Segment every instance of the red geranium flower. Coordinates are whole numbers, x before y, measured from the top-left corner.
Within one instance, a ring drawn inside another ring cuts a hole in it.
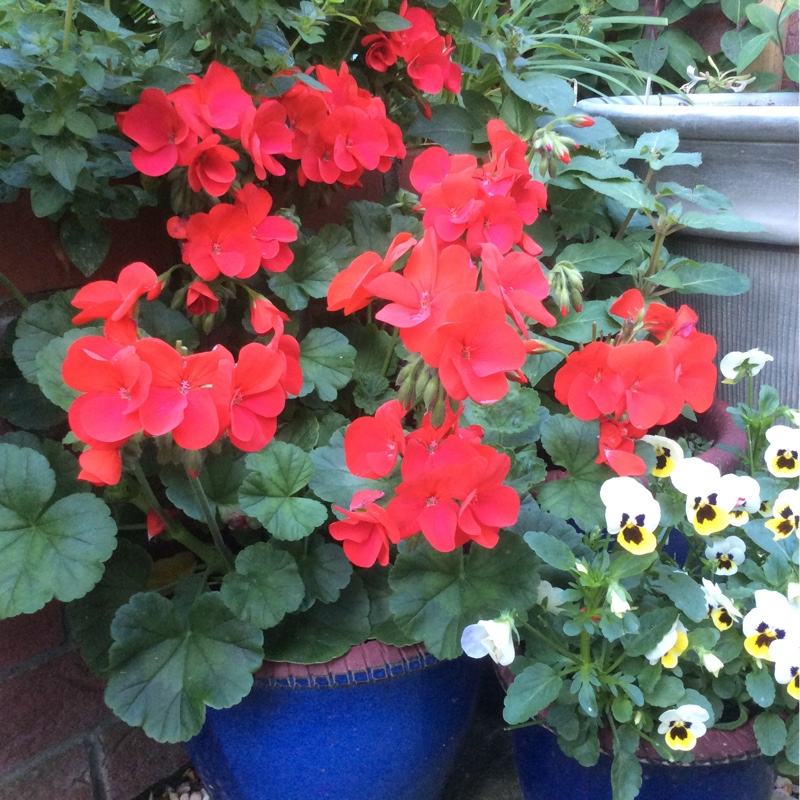
[[[287,243],[296,241],[298,236],[297,229],[291,221],[282,217],[269,215],[272,205],[272,198],[269,192],[252,184],[247,184],[235,194],[235,206],[244,209],[252,226],[252,236],[259,246],[261,258],[260,265],[271,272],[284,272],[293,260],[294,256]]]
[[[216,346],[213,350],[185,356],[160,339],[146,338],[139,341],[136,346],[137,355],[152,369],[152,380],[147,397],[140,409],[141,425],[147,434],[156,436],[171,432],[177,445],[189,450],[196,450],[207,446],[218,438],[227,425],[227,419],[221,419],[212,391],[213,384],[218,381],[220,361],[233,359],[224,347]]]
[[[554,384],[556,399],[569,407],[570,411],[580,420],[592,420],[604,415],[613,414],[624,392],[624,386],[621,379],[608,364],[609,355],[613,348],[605,342],[592,342],[582,350],[576,350],[569,354],[565,364],[556,374]]]
[[[456,400],[463,400],[469,397],[477,403],[490,403],[502,399],[509,390],[505,372],[518,370],[525,361],[526,353],[522,341],[507,322],[502,302],[497,298],[484,292],[470,292],[458,296],[449,307],[445,322],[437,328],[423,346],[422,355],[425,362],[438,369],[440,378],[449,396]]]
[[[345,458],[348,469],[353,475],[373,479],[384,477],[393,471],[398,457],[403,453],[405,445],[405,434],[401,423],[406,412],[400,401],[392,400],[379,407],[373,416],[360,417],[352,422],[347,428],[344,439]]]
[[[198,192],[202,189],[215,198],[225,194],[230,188],[236,176],[236,170],[232,163],[240,158],[234,149],[220,144],[221,138],[217,135],[211,135],[201,141],[186,154],[185,162],[188,167],[188,182],[193,191]]]
[[[373,502],[368,502],[362,510],[348,510],[333,505],[334,510],[344,515],[344,519],[330,524],[329,531],[332,538],[342,542],[345,555],[356,566],[365,568],[373,566],[376,562],[383,566],[389,563],[389,542],[400,542],[400,533],[390,514],[384,509]]]
[[[210,287],[201,282],[195,281],[188,286],[186,298],[186,304],[187,312],[197,316],[216,313],[219,306],[219,300]]]
[[[154,270],[142,262],[133,262],[121,270],[116,281],[93,281],[80,289],[70,303],[82,311],[73,317],[72,322],[79,325],[97,318],[116,321],[130,315],[140,297],[147,294],[149,299],[154,299],[160,292],[162,287]]]
[[[250,322],[255,332],[260,335],[265,335],[274,330],[282,334],[283,328],[283,323],[289,321],[289,316],[276,307],[273,303],[262,296],[257,296],[252,299],[250,305]]]

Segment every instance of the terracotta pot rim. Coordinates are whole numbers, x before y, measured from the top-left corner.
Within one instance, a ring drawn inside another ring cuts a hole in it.
[[[344,656],[323,663],[306,665],[287,662],[275,662],[265,661],[254,676],[259,683],[278,687],[293,688],[332,688],[400,678],[443,663],[430,654],[422,644],[399,647],[371,640],[351,648]]]

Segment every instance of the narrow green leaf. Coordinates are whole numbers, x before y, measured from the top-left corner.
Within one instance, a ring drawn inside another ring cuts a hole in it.
[[[379,29],[386,32],[390,32],[404,30],[411,27],[411,23],[406,19],[394,13],[387,11],[381,11],[372,20]]]
[[[748,276],[722,264],[686,262],[673,269],[665,269],[655,274],[650,280],[656,284],[674,289],[681,294],[705,294],[721,296],[729,296],[741,294],[747,291],[750,286],[750,281]]]
[[[538,663],[528,667],[515,677],[508,689],[505,699],[503,717],[510,724],[519,724],[534,718],[557,698],[561,689],[563,681],[549,665]]]
[[[566,544],[544,532],[532,531],[525,534],[524,539],[534,552],[547,564],[560,570],[570,571],[576,567],[576,558],[572,551]]]

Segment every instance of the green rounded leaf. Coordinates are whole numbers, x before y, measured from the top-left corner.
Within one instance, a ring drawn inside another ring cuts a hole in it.
[[[186,614],[181,614],[173,602],[153,592],[136,594],[116,614],[110,631],[114,640],[110,653],[109,680],[105,695],[106,702],[113,711],[130,725],[141,726],[147,735],[159,742],[175,742],[187,740],[199,732],[205,719],[206,706],[219,709],[233,706],[249,693],[253,682],[252,674],[263,661],[262,632],[252,625],[236,617],[217,593],[203,594],[194,601]]]
[[[307,485],[314,468],[310,457],[298,447],[285,442],[273,441],[265,450],[248,456],[245,464],[251,472],[242,485],[239,496],[242,508],[246,514],[259,520],[269,532],[279,539],[294,540],[303,538],[324,523],[327,518],[327,508],[314,499],[292,496]]]
[[[310,331],[301,344],[300,364],[304,381],[300,396],[305,396],[315,389],[321,401],[330,402],[336,399],[338,390],[344,387],[352,378],[356,352],[342,333],[330,328],[317,328]]]
[[[528,667],[516,677],[509,687],[505,700],[503,716],[506,722],[513,724],[520,724],[533,718],[553,702],[558,697],[563,681],[549,665],[539,663]]]
[[[783,749],[787,740],[787,731],[785,722],[777,714],[763,713],[755,718],[753,725],[754,732],[761,752],[766,756],[775,756]]]
[[[278,624],[286,614],[299,608],[305,596],[305,588],[295,559],[287,552],[280,550],[270,542],[260,542],[245,548],[236,558],[235,571],[228,573],[222,581],[221,595],[226,604],[236,615],[259,628],[270,628]]]
[[[0,618],[37,611],[53,598],[65,601],[73,600],[89,592],[103,575],[103,563],[111,556],[116,544],[116,528],[107,506],[99,498],[87,493],[68,495],[45,508],[56,489],[56,477],[46,458],[35,451],[8,444],[0,444]]]

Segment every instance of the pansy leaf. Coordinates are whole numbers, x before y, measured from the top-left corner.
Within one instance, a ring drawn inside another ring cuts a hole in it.
[[[176,603],[153,592],[135,594],[116,614],[111,630],[114,643],[110,651],[109,679],[105,695],[106,702],[113,711],[130,725],[142,727],[148,736],[160,742],[176,742],[186,740],[199,732],[205,719],[206,706],[219,709],[235,706],[250,690],[253,682],[252,674],[262,662],[262,631],[236,617],[227,607],[218,593],[207,593],[197,597],[185,613],[179,613]]]
[[[654,706],[662,708],[666,708],[674,706],[680,701],[684,694],[685,688],[681,680],[673,675],[668,675],[664,674],[659,679],[653,688],[645,692],[644,698],[647,703]]]
[[[642,784],[642,764],[633,752],[623,749],[619,749],[614,756],[611,767],[611,780],[613,795],[616,800],[634,800],[638,797]]]
[[[302,542],[289,542],[275,543],[282,549],[292,554],[297,564],[300,575],[305,587],[305,603],[309,605],[318,600],[323,603],[335,602],[349,582],[353,571],[352,565],[338,544],[327,542],[318,534],[312,534]]]
[[[105,570],[99,583],[85,596],[67,605],[67,617],[70,628],[78,644],[82,656],[91,670],[97,675],[103,676],[108,667],[108,653],[112,644],[111,625],[117,610],[128,602],[133,595],[145,589],[153,567],[153,561],[144,549],[121,538],[114,552],[105,565]]]
[[[536,602],[538,581],[533,554],[517,535],[507,531],[502,533],[498,544],[491,550],[474,546],[468,554],[458,550],[447,553],[436,552],[427,542],[420,542],[413,550],[400,553],[390,575],[390,584],[392,591],[391,608],[398,623],[405,632],[423,641],[430,652],[438,658],[454,658],[461,653],[460,636],[465,627],[482,619],[490,619],[509,609],[523,613]]]
[[[62,377],[62,365],[71,344],[78,339],[86,335],[102,336],[102,328],[89,328],[87,329],[74,329],[67,332],[64,336],[53,339],[38,353],[35,360],[37,371],[37,381],[42,393],[49,400],[64,411],[68,411],[71,405],[80,393],[65,384]]]
[[[612,558],[609,572],[609,576],[615,581],[620,581],[627,578],[639,575],[647,571],[658,558],[658,554],[654,552],[649,554],[637,555],[627,552],[620,552],[615,554]]]
[[[525,534],[524,539],[533,551],[547,564],[560,570],[569,571],[576,567],[576,557],[570,548],[565,544],[547,533],[536,531],[532,531]]]
[[[209,453],[205,459],[198,476],[199,481],[213,514],[217,514],[226,509],[238,506],[239,500],[239,490],[247,473],[242,455],[231,446],[224,446],[220,453]],[[193,519],[203,521],[204,515],[185,469],[181,466],[169,464],[161,468],[159,476],[166,489],[167,496],[171,503]]]
[[[515,677],[508,689],[504,704],[503,718],[510,724],[519,724],[532,719],[555,700],[558,696],[564,680],[548,665],[542,663],[538,663],[528,667]]]
[[[29,306],[22,314],[16,327],[16,337],[12,352],[17,365],[25,378],[33,383],[37,383],[37,375],[36,356],[52,339],[60,337],[73,328],[71,319],[79,311],[69,303],[75,292],[69,293],[57,293],[45,300]]]
[[[691,619],[696,622],[702,622],[708,616],[708,605],[703,589],[694,579],[684,572],[663,568],[659,577],[658,587],[673,603]]]
[[[81,597],[94,587],[103,574],[103,564],[111,555],[116,544],[116,527],[104,502],[92,494],[80,493],[61,498],[48,506],[56,487],[56,477],[46,458],[38,452],[3,443],[0,447],[0,618],[37,611],[53,598],[68,601]]]
[[[287,552],[279,549],[271,542],[258,542],[241,551],[236,558],[235,570],[224,576],[220,592],[227,606],[240,618],[261,629],[271,628],[278,624],[286,614],[299,608],[305,596],[305,588],[295,559]]]
[[[623,643],[626,654],[633,657],[642,656],[654,649],[671,629],[678,616],[677,610],[670,608],[660,608],[645,613],[639,616],[640,632],[624,639]]]
[[[769,708],[774,701],[776,692],[773,677],[768,669],[760,669],[747,673],[745,680],[747,690],[754,702],[763,708]]]
[[[565,543],[576,556],[584,555],[583,550],[590,552],[582,542],[582,536],[566,521],[560,517],[542,510],[529,495],[522,501],[517,521],[510,529],[515,532],[524,534],[529,531],[536,531],[545,533]]]
[[[333,505],[349,508],[353,495],[358,491],[367,489],[380,491],[387,495],[392,492],[398,480],[389,478],[374,480],[359,477],[354,475],[348,470],[345,459],[343,440],[344,436],[343,431],[337,431],[332,437],[329,445],[311,451],[310,457],[314,465],[314,474],[310,481],[309,485],[314,494],[322,500]]]
[[[356,352],[342,333],[330,328],[317,328],[310,331],[301,343],[300,364],[304,380],[300,395],[305,396],[315,389],[321,401],[330,402],[336,399],[338,390],[346,386],[352,377]]]
[[[257,519],[276,539],[295,540],[303,538],[325,522],[327,515],[326,507],[314,499],[293,496],[305,487],[313,472],[313,464],[309,456],[296,446],[284,442],[274,441],[264,450],[247,456],[246,465],[250,473],[243,483],[239,495],[243,512]]]
[[[786,723],[777,714],[769,713],[762,713],[755,718],[753,725],[753,730],[761,752],[766,756],[771,757],[777,755],[785,745],[787,737]]]
[[[354,575],[349,584],[343,591],[336,602],[327,604],[317,602],[306,611],[293,614],[285,618],[282,623],[266,632],[264,646],[266,658],[271,661],[288,661],[305,664],[326,662],[344,654],[353,646],[366,640],[370,632],[368,595],[359,578]]]
[[[597,423],[558,416],[551,416],[542,423],[542,443],[556,465],[565,468],[569,474],[565,478],[546,482],[536,487],[535,492],[538,501],[543,509],[563,517],[568,516],[584,529],[605,525],[603,505],[599,498],[599,488],[605,479],[614,475],[608,467],[596,464],[598,435]]]

